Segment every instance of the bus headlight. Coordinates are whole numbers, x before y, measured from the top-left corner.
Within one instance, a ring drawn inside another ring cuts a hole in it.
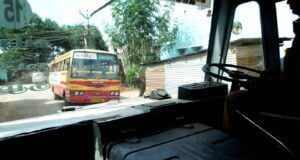
[[[118,96],[119,94],[119,92],[117,91],[116,92],[112,92],[111,91],[110,96]]]
[[[73,91],[73,93],[75,96],[79,96],[84,95],[84,91]]]

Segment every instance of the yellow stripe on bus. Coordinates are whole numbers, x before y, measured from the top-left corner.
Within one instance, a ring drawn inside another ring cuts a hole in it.
[[[71,90],[80,90],[78,89],[83,90],[89,90],[94,91],[101,90],[105,91],[116,90],[120,90],[120,86],[110,86],[98,88],[94,87],[90,87],[81,85],[70,84],[68,88]]]

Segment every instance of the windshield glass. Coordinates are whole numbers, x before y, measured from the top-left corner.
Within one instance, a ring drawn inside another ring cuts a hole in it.
[[[102,107],[113,107],[112,103],[126,106],[130,101],[141,104],[168,98],[176,99],[178,95],[178,87],[182,85],[203,82],[205,77],[202,67],[207,63],[208,45],[213,11],[213,2],[209,0],[204,1],[154,0],[115,0],[111,1],[87,0],[0,0],[0,122],[5,122],[35,117],[60,114],[66,107],[73,107],[79,110],[87,109],[91,106]],[[235,27],[232,35],[229,60],[234,64],[253,64],[246,53],[262,53],[260,41],[262,37],[255,32],[260,26],[258,5],[248,5],[236,12],[235,21]],[[286,7],[286,2],[282,2],[285,6],[278,5],[278,16],[285,17],[286,13],[291,14],[290,8]],[[292,22],[285,27],[279,31],[292,30]],[[159,91],[165,95],[157,98],[152,96]],[[261,54],[257,54],[259,62],[264,62]],[[253,50],[253,45],[260,49]],[[292,39],[290,35],[282,35]]]
[[[87,160],[146,159],[176,160],[183,159],[243,159],[268,159],[285,158],[287,154],[291,157],[300,153],[300,119],[296,95],[289,90],[299,88],[300,74],[300,0],[0,0],[0,150],[1,156],[10,159],[40,159],[39,152],[51,159],[83,159]],[[17,154],[9,154],[13,150]]]
[[[71,74],[73,78],[88,78],[92,79],[96,78],[101,79],[118,79],[119,77],[119,66],[117,61],[117,57],[113,55],[108,55],[96,53],[89,53],[75,52],[73,58],[72,66],[72,70]]]

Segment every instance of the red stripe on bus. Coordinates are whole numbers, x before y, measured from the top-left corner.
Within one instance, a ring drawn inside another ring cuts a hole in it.
[[[90,85],[94,85],[101,84],[105,86],[111,86],[120,85],[120,82],[104,82],[90,81],[70,81],[69,85],[70,84],[83,85],[85,85],[89,86]]]
[[[67,82],[61,81],[61,84],[67,85]]]

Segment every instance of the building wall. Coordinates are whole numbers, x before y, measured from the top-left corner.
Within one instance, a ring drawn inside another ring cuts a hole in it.
[[[258,70],[264,70],[264,65],[263,50],[262,45],[258,44],[254,45],[236,46],[235,45],[231,46],[231,48],[228,53],[226,61],[227,64],[231,64],[235,65],[242,66]],[[252,73],[254,72],[248,72],[244,70],[242,71],[245,72],[249,74],[254,76],[258,76],[259,75]]]
[[[235,47],[237,52],[237,65],[244,66],[246,66],[254,69],[263,70],[264,68],[263,50],[262,45],[252,45],[248,46],[239,46]]]
[[[159,65],[155,65],[147,66],[145,71],[146,81],[146,90],[145,94],[149,96],[152,90],[161,89],[165,89],[165,74],[164,65],[162,64],[157,64]]]
[[[8,81],[8,75],[7,70],[3,69],[0,69],[0,79],[7,81]]]
[[[190,56],[187,56],[174,61],[169,62],[171,63],[166,63],[164,64],[165,70],[165,84],[166,90],[169,94],[173,95],[173,97],[178,95],[178,87],[181,85],[194,83],[199,82],[203,82],[204,80],[204,73],[202,70],[203,65],[206,63],[206,54],[201,53],[203,54],[198,54]]]
[[[150,91],[161,88],[166,90],[170,94],[175,98],[178,94],[178,88],[180,85],[193,83],[200,82],[204,81],[204,73],[202,70],[203,65],[206,63],[206,53],[199,53],[192,55],[186,55],[172,60],[166,61],[156,64],[146,66],[146,95],[148,95],[152,92]]]
[[[193,53],[193,47],[201,47],[201,51],[207,49],[208,45],[209,36],[211,21],[211,16],[208,16],[208,13],[212,10],[205,8],[207,9],[200,9],[198,5],[193,5],[181,3],[176,3],[174,6],[174,11],[171,16],[171,21],[176,21],[178,28],[176,35],[175,45],[170,49],[165,50],[164,47],[161,52],[161,60],[164,60],[184,55]],[[177,49],[184,49],[185,49],[184,54]]]

